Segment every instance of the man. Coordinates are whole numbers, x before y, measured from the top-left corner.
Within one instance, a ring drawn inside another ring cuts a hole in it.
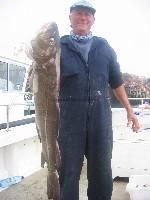
[[[85,155],[87,159],[87,167],[88,189],[87,195],[89,200],[110,200],[112,193],[112,173],[111,168],[112,146],[112,119],[108,91],[109,84],[113,90],[115,95],[123,105],[127,111],[128,125],[132,123],[132,128],[134,132],[137,132],[139,128],[139,124],[130,105],[124,88],[118,63],[117,62],[115,53],[106,40],[92,35],[90,30],[95,20],[94,15],[96,10],[91,4],[86,1],[81,0],[70,7],[70,19],[72,30],[70,36],[63,36],[61,39],[61,69],[60,92],[60,124],[59,141],[61,156],[60,178],[61,196],[61,200],[79,200],[79,182],[84,156]]]

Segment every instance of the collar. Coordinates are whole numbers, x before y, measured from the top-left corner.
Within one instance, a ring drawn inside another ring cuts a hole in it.
[[[61,45],[67,45],[70,49],[75,50],[75,48],[71,41],[69,37],[71,36],[69,35],[65,35],[61,37],[60,41]],[[92,38],[92,42],[91,49],[90,51],[98,47],[99,45],[99,41],[98,43],[99,39],[97,36],[93,36]]]
[[[88,34],[83,36],[76,34],[72,31],[70,33],[71,40],[72,39],[79,42],[83,41],[87,42],[86,41],[90,40],[93,36],[92,37],[92,32],[91,32]]]

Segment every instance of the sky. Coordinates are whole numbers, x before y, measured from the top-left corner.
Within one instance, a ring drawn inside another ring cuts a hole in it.
[[[91,0],[91,2],[94,6],[96,8],[95,23],[92,29],[93,35],[96,35],[105,38],[115,50],[121,67],[122,72],[132,73],[137,75],[150,77],[150,58],[149,54],[150,50],[150,0]],[[70,30],[69,13],[69,7],[75,1],[71,0],[4,0],[0,0],[0,53],[1,56],[12,57],[14,54],[14,49],[22,43],[29,44],[31,40],[35,35],[40,27],[47,22],[54,21],[58,24],[60,35],[69,34]]]

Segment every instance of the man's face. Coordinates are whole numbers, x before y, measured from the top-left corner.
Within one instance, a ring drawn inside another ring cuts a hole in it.
[[[79,9],[75,10],[72,10],[70,15],[69,16],[71,24],[71,26],[73,30],[74,33],[80,35],[85,35],[89,33],[92,25],[94,24],[95,19],[93,15],[86,9]]]

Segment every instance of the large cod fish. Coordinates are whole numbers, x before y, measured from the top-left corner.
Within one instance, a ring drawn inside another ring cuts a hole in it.
[[[57,168],[60,163],[60,158],[59,149],[57,141],[58,131],[59,113],[59,109],[57,100],[58,94],[58,90],[59,86],[58,86],[60,71],[60,56],[59,37],[59,33],[57,25],[53,22],[54,23],[49,23],[44,25],[40,30],[36,37],[31,42],[31,47],[28,53],[28,57],[32,58],[33,62],[29,71],[27,85],[26,89],[29,87],[33,91],[35,106],[35,119],[38,133],[42,144],[41,161],[41,166],[44,167],[45,161],[47,164],[48,171],[47,180],[47,191],[48,199],[60,200],[60,191],[57,170]]]

